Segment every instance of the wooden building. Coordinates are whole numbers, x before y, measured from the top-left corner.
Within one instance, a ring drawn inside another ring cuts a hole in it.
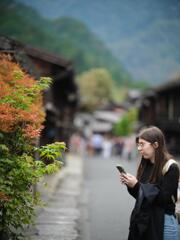
[[[144,126],[155,125],[161,128],[165,133],[168,146],[171,152],[175,154],[179,154],[180,150],[179,145],[180,147],[180,77],[167,83],[155,88],[148,91],[143,95],[140,101],[139,112],[139,116],[140,126]]]
[[[11,55],[14,61],[18,62],[24,70],[37,79],[41,76],[50,77],[54,80],[52,86],[44,92],[44,105],[46,112],[46,117],[45,126],[40,140],[40,144],[50,143],[54,141],[64,141],[68,143],[69,138],[73,130],[73,121],[75,113],[77,108],[78,100],[77,87],[74,80],[74,71],[73,67],[72,62],[58,56],[56,56],[30,46],[22,44],[21,42],[4,37],[0,37],[0,51]]]

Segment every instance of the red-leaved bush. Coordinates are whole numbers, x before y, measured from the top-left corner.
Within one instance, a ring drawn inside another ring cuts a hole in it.
[[[15,131],[17,128],[21,128],[24,136],[30,139],[38,137],[43,127],[42,124],[44,120],[45,115],[44,114],[42,102],[42,95],[41,93],[44,88],[48,86],[50,79],[48,78],[42,78],[38,81],[33,78],[23,71],[20,66],[16,63],[11,61],[11,57],[6,55],[1,54],[0,57],[0,131],[6,133]]]

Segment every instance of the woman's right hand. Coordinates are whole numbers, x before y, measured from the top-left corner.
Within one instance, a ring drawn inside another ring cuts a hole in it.
[[[120,179],[121,183],[126,185],[131,188],[133,188],[136,184],[138,181],[136,177],[128,173],[126,174],[122,173],[121,175],[120,173]]]

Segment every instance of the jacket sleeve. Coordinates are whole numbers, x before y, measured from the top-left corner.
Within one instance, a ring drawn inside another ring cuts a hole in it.
[[[177,165],[176,164],[172,164],[166,174],[164,175],[162,185],[159,186],[160,190],[160,191],[156,199],[156,203],[157,201],[158,205],[160,205],[164,206],[165,205],[170,201],[171,201],[172,197],[177,190],[179,179],[179,169]]]
[[[140,184],[138,181],[133,188],[127,187],[127,189],[130,195],[134,197],[136,199],[137,199],[139,190]]]

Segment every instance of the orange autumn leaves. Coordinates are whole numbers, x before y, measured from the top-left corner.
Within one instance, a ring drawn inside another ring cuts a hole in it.
[[[25,137],[32,139],[38,137],[42,129],[42,124],[44,120],[44,114],[42,106],[42,93],[41,95],[42,88],[38,82],[30,76],[22,71],[20,67],[17,63],[12,62],[9,56],[0,55],[0,131],[6,133],[15,131],[20,127]]]
[[[0,201],[9,201],[10,199],[5,193],[1,192],[0,193]]]

